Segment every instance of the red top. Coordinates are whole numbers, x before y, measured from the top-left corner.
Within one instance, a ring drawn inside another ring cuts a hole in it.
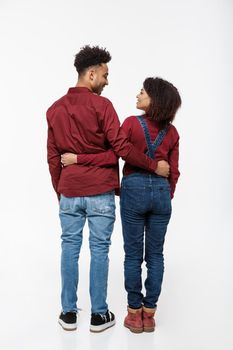
[[[180,173],[178,169],[179,163],[179,135],[176,128],[171,124],[162,142],[159,146],[155,152],[155,158],[157,161],[161,160],[165,160],[169,163],[170,167],[170,173],[169,180],[171,188],[171,197],[173,198],[175,190],[176,184],[178,180]],[[128,136],[129,141],[136,147],[143,152],[147,152],[147,146],[143,130],[139,122],[135,116],[131,116],[126,119],[123,124],[122,127]],[[150,133],[151,140],[154,141],[159,133],[159,129],[157,124],[145,115],[145,119]],[[126,161],[123,170],[123,175],[128,175],[136,171],[144,172],[144,169],[138,169],[131,165]]]
[[[113,149],[117,156],[122,157],[126,162],[152,172],[154,172],[157,166],[157,161],[151,159],[141,152],[128,141],[124,130],[120,128],[120,122],[112,104],[109,100],[92,92],[88,88],[82,87],[69,88],[68,93],[53,104],[47,111],[48,133],[47,147],[49,168],[54,188],[58,195],[61,193],[68,197],[96,195],[109,191],[119,189],[119,179],[118,162],[104,167],[83,164],[78,166],[76,164],[65,167],[61,167],[61,162],[60,155],[66,152],[70,152],[78,154],[83,153],[91,153],[95,155],[101,152],[105,152],[111,148]]]
[[[177,131],[175,127],[171,125],[168,130],[162,142],[155,152],[155,156],[156,160],[164,160],[168,161],[170,168],[170,173],[169,180],[171,188],[171,197],[173,198],[176,185],[178,179],[180,174],[178,169],[179,151],[179,136]],[[147,148],[146,141],[144,135],[143,130],[139,122],[135,116],[130,117],[126,118],[122,125],[122,129],[124,130],[128,137],[128,139],[136,148],[142,152],[146,152]],[[77,164],[90,164],[98,166],[109,166],[117,162],[117,158],[113,151],[109,149],[109,151],[95,155],[77,155]],[[159,129],[156,123],[150,119],[145,115],[145,119],[149,130],[152,142],[154,141],[158,135]],[[130,165],[126,160],[123,170],[123,175],[126,176],[132,173],[136,172],[140,172],[145,173],[146,171],[140,168]]]

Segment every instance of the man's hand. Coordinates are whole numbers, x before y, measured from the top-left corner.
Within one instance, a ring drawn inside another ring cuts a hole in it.
[[[76,164],[77,162],[77,155],[72,153],[63,153],[65,154],[61,155],[61,162],[63,165],[64,166],[73,165],[71,164]]]
[[[167,161],[161,160],[157,162],[159,163],[158,164],[157,167],[155,171],[156,174],[164,177],[168,177],[169,176],[170,168],[170,167]]]

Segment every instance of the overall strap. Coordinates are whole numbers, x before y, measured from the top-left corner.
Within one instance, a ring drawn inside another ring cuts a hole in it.
[[[158,147],[162,142],[167,132],[167,128],[160,130],[154,142],[152,144],[151,140],[149,130],[144,118],[142,117],[144,116],[137,116],[137,118],[143,130],[148,149],[147,153],[150,158],[155,159],[155,152]]]
[[[153,147],[153,151],[155,152],[157,148],[162,142],[167,132],[167,128],[163,128],[165,129],[160,130],[152,146]]]

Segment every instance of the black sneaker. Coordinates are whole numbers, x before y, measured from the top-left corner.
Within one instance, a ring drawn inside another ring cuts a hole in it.
[[[91,318],[90,331],[93,332],[101,332],[108,328],[109,328],[115,325],[115,316],[112,312],[108,311],[104,314],[97,313],[93,313],[91,314]]]
[[[58,323],[62,326],[63,329],[69,331],[76,330],[77,328],[77,313],[75,312],[68,312],[64,314],[62,311],[59,317]]]

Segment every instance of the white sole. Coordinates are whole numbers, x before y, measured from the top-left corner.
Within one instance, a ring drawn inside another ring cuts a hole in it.
[[[90,326],[90,331],[96,333],[101,332],[115,325],[115,324],[116,323],[114,319],[113,321],[106,323],[102,325],[97,326],[91,325]]]
[[[62,327],[63,329],[69,331],[73,331],[77,329],[77,322],[72,324],[68,324],[63,321],[60,319],[59,318],[58,322]]]

